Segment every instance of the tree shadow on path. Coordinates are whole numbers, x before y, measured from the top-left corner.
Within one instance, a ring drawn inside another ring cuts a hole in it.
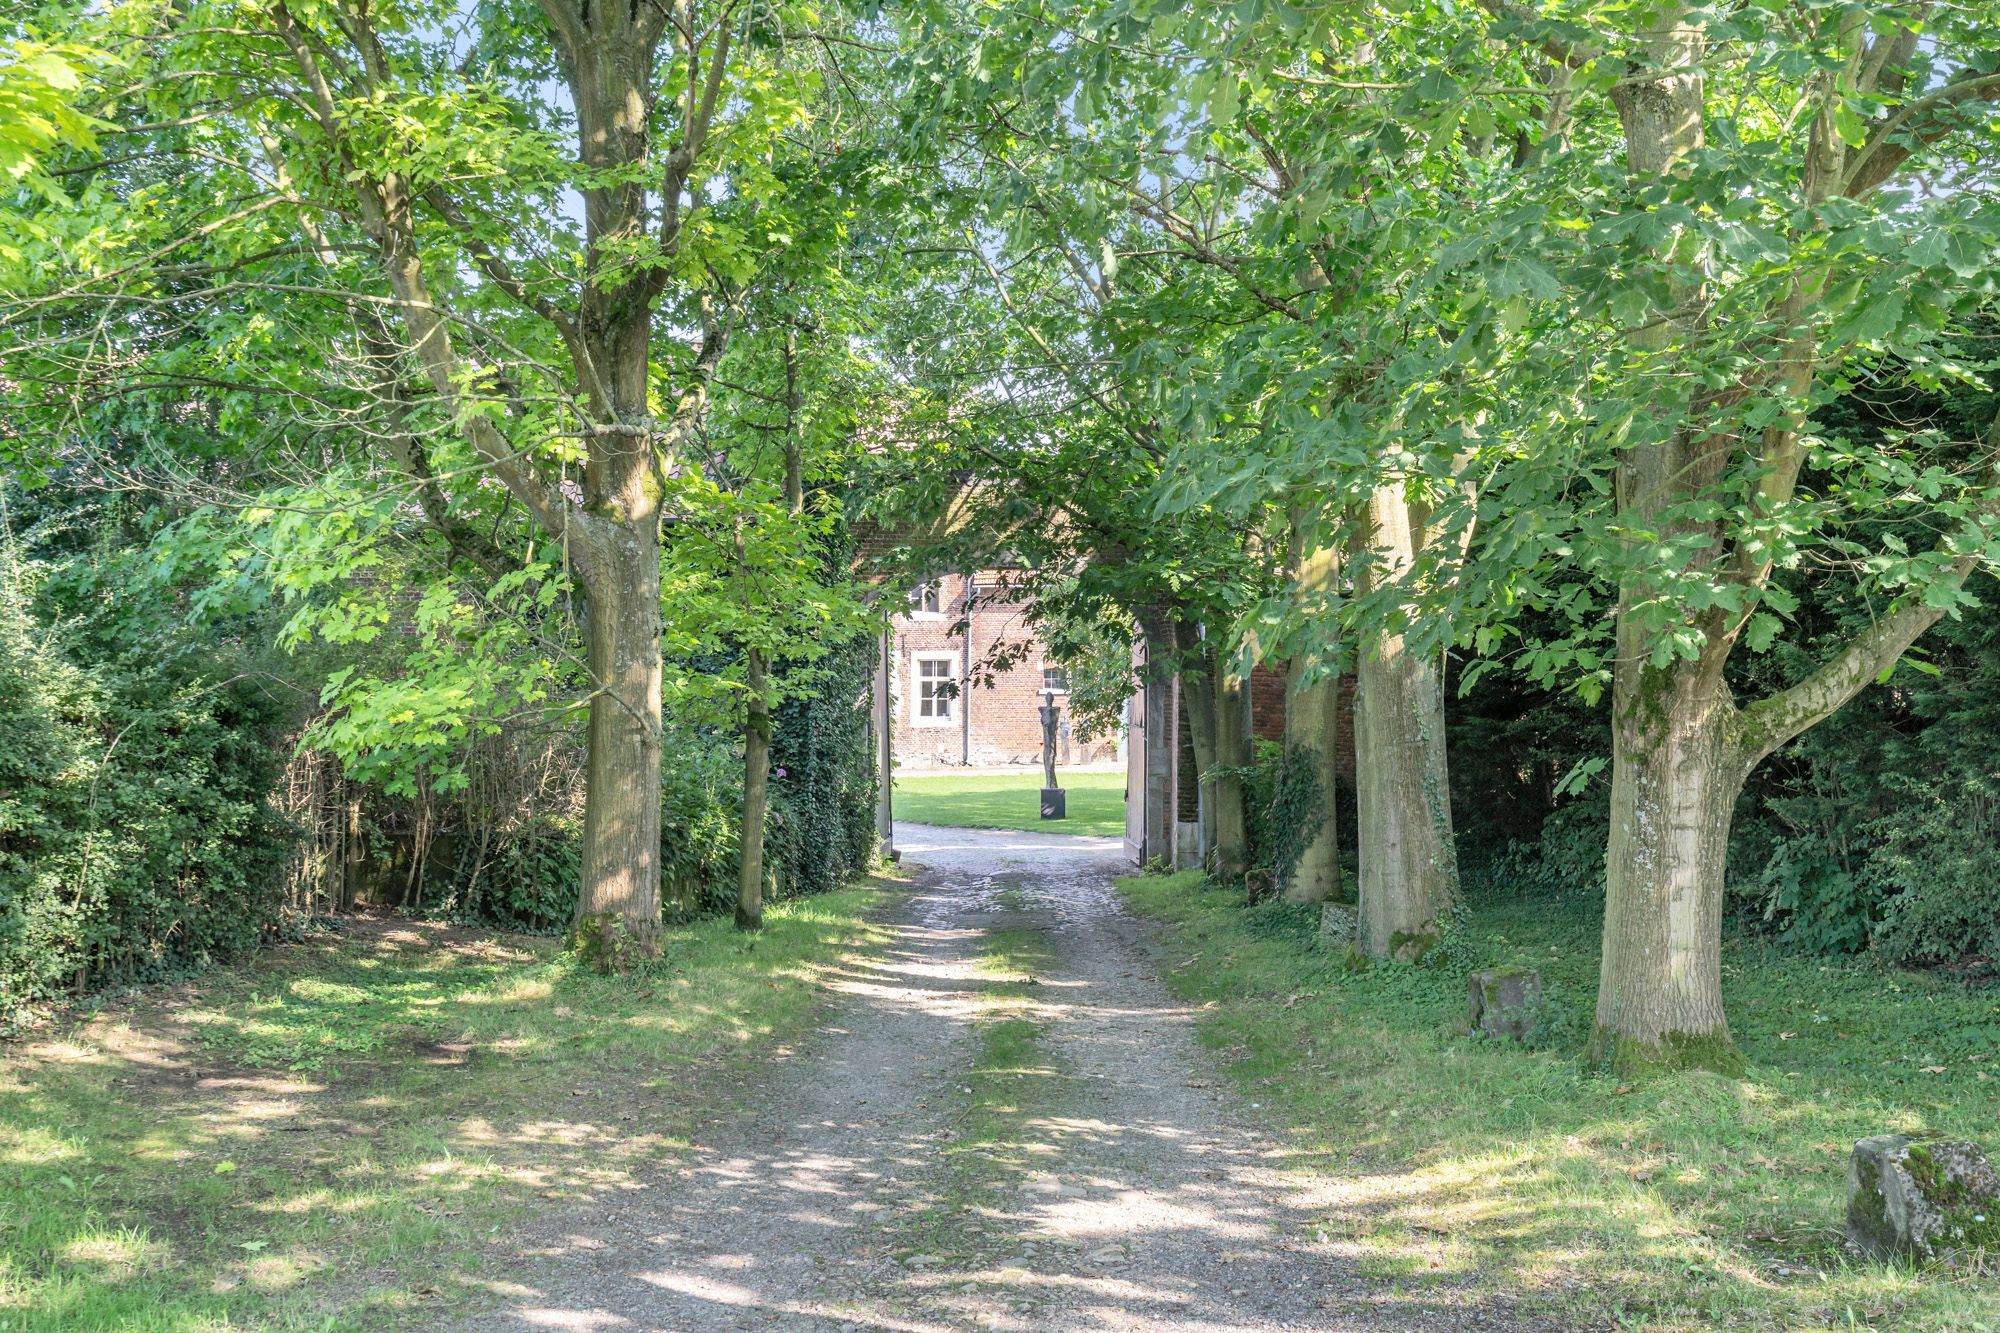
[[[1114,896],[1116,840],[904,827],[897,839],[921,874],[890,914],[891,944],[831,976],[838,1007],[821,1043],[777,1072],[744,1120],[714,1127],[686,1170],[594,1210],[562,1219],[521,1247],[520,1281],[489,1284],[503,1305],[463,1325],[480,1333],[770,1329],[931,1333],[980,1328],[1250,1333],[1274,1329],[1422,1330],[1542,1328],[1443,1288],[1374,1282],[1312,1232],[1314,1202],[1284,1172],[1285,1154],[1252,1127],[1193,1039],[1193,1013],[1167,996],[1143,936]],[[1034,976],[992,966],[994,939],[1033,939]]]

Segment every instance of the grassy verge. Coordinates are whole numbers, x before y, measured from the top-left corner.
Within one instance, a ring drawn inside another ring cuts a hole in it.
[[[808,1032],[823,975],[884,937],[867,921],[875,886],[773,906],[754,940],[717,921],[670,930],[665,960],[641,979],[605,979],[578,969],[548,941],[404,922],[372,922],[275,950],[192,984],[130,996],[60,1037],[0,1048],[0,1329],[177,1333],[244,1328],[338,1331],[430,1326],[492,1287],[496,1243],[531,1211],[586,1204],[630,1187],[685,1148],[690,1131],[733,1107],[756,1067]]]
[[[1060,772],[1059,780],[1068,793],[1066,819],[1043,821],[1039,816],[1040,769],[896,778],[893,799],[897,819],[942,826],[1016,830],[1101,836],[1122,836],[1125,825],[1125,775],[1121,772]]]
[[[966,1083],[966,1101],[948,1157],[953,1159],[956,1173],[965,1184],[988,1184],[1033,1168],[1049,1146],[1024,1130],[1058,1101],[1060,1072],[1044,1042],[1046,1022],[1037,1015],[1037,974],[1046,969],[1050,955],[1040,933],[1030,929],[1012,928],[990,931],[984,942],[980,971],[990,979],[977,1023],[979,1049]]]
[[[1846,1157],[1854,1140],[1870,1133],[1931,1131],[1973,1137],[2000,1151],[2000,991],[1784,954],[1749,939],[1725,947],[1725,990],[1750,1068],[1738,1079],[1696,1073],[1631,1085],[1584,1073],[1572,1053],[1594,998],[1599,922],[1588,905],[1517,904],[1474,911],[1466,939],[1476,965],[1533,964],[1547,979],[1558,1034],[1547,1052],[1466,1036],[1464,974],[1402,965],[1349,973],[1316,945],[1313,909],[1254,907],[1185,874],[1122,881],[1129,902],[1164,923],[1177,994],[1208,1005],[1201,1030],[1266,1111],[1295,1132],[1300,1167],[1334,1183],[1337,1205],[1315,1226],[1346,1242],[1374,1274],[1392,1281],[1466,1283],[1576,1317],[1651,1330],[1859,1328],[1906,1333],[2000,1333],[2000,1285],[1974,1265],[1925,1271],[1851,1261],[1842,1248]]]

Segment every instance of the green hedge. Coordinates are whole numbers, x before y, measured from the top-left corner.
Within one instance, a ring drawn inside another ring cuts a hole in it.
[[[269,812],[266,799],[282,764],[276,742],[283,711],[247,681],[222,679],[149,615],[92,594],[90,566],[34,567],[12,549],[0,555],[0,1025],[54,995],[181,973],[254,945],[277,921],[281,907],[278,873],[291,847],[291,835]]]

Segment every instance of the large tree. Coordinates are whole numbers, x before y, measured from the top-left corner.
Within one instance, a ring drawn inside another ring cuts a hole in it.
[[[368,447],[460,551],[500,576],[513,555],[480,538],[478,477],[491,478],[531,521],[579,593],[588,693],[588,777],[578,935],[608,968],[655,954],[660,914],[661,526],[664,506],[748,285],[769,256],[787,247],[785,139],[841,81],[825,76],[838,57],[812,31],[825,12],[813,6],[713,0],[631,5],[552,0],[534,6],[374,5],[361,0],[132,0],[92,19],[121,37],[129,78],[107,85],[99,108],[115,148],[73,170],[87,194],[65,230],[51,230],[7,317],[13,366],[40,387],[51,419],[87,403],[175,394],[218,423],[293,412],[302,424],[292,440],[325,438],[329,418]]]
[[[1563,10],[1552,18],[1492,0],[1498,37],[1561,68],[1563,119],[1574,121],[1575,150],[1552,158],[1507,204],[1512,231],[1490,239],[1535,268],[1546,322],[1524,311],[1539,350],[1520,367],[1549,384],[1532,419],[1542,435],[1511,473],[1493,552],[1515,571],[1506,596],[1561,608],[1577,633],[1534,648],[1534,669],[1610,683],[1613,788],[1603,955],[1593,1054],[1616,1069],[1737,1063],[1724,1011],[1719,950],[1727,837],[1736,796],[1754,766],[1884,674],[1928,627],[1974,602],[1965,580],[1994,559],[1995,471],[1990,448],[1966,475],[1937,466],[1936,442],[1915,431],[1863,455],[1812,429],[1811,412],[1842,386],[1897,358],[1925,380],[1956,376],[1954,330],[1990,292],[1996,232],[1993,25],[1965,8],[1927,4],[1769,5],[1722,12],[1663,2],[1611,16]],[[1808,559],[1847,569],[1880,613],[1793,686],[1744,702],[1733,697],[1725,671],[1734,653],[1770,646],[1793,604],[1772,574]],[[1930,549],[1867,545],[1856,521],[1902,514],[1936,532]],[[1593,605],[1542,572],[1558,562],[1611,593],[1608,644]]]

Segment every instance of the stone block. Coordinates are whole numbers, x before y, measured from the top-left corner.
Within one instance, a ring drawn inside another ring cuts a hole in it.
[[[1474,1032],[1492,1036],[1523,1037],[1532,1027],[1543,996],[1542,979],[1534,969],[1513,968],[1484,970],[1473,973],[1469,981],[1469,1022]]]
[[[1958,1140],[1918,1140],[1898,1134],[1864,1138],[1855,1144],[1848,1166],[1847,1238],[1864,1254],[1875,1259],[1904,1258],[1932,1260],[1963,1251],[2000,1248],[2000,1178],[1982,1150],[1972,1143]]]
[[[1355,940],[1358,920],[1358,911],[1355,905],[1328,901],[1322,904],[1321,919],[1319,930],[1320,941],[1323,946],[1345,950],[1352,947]]]

